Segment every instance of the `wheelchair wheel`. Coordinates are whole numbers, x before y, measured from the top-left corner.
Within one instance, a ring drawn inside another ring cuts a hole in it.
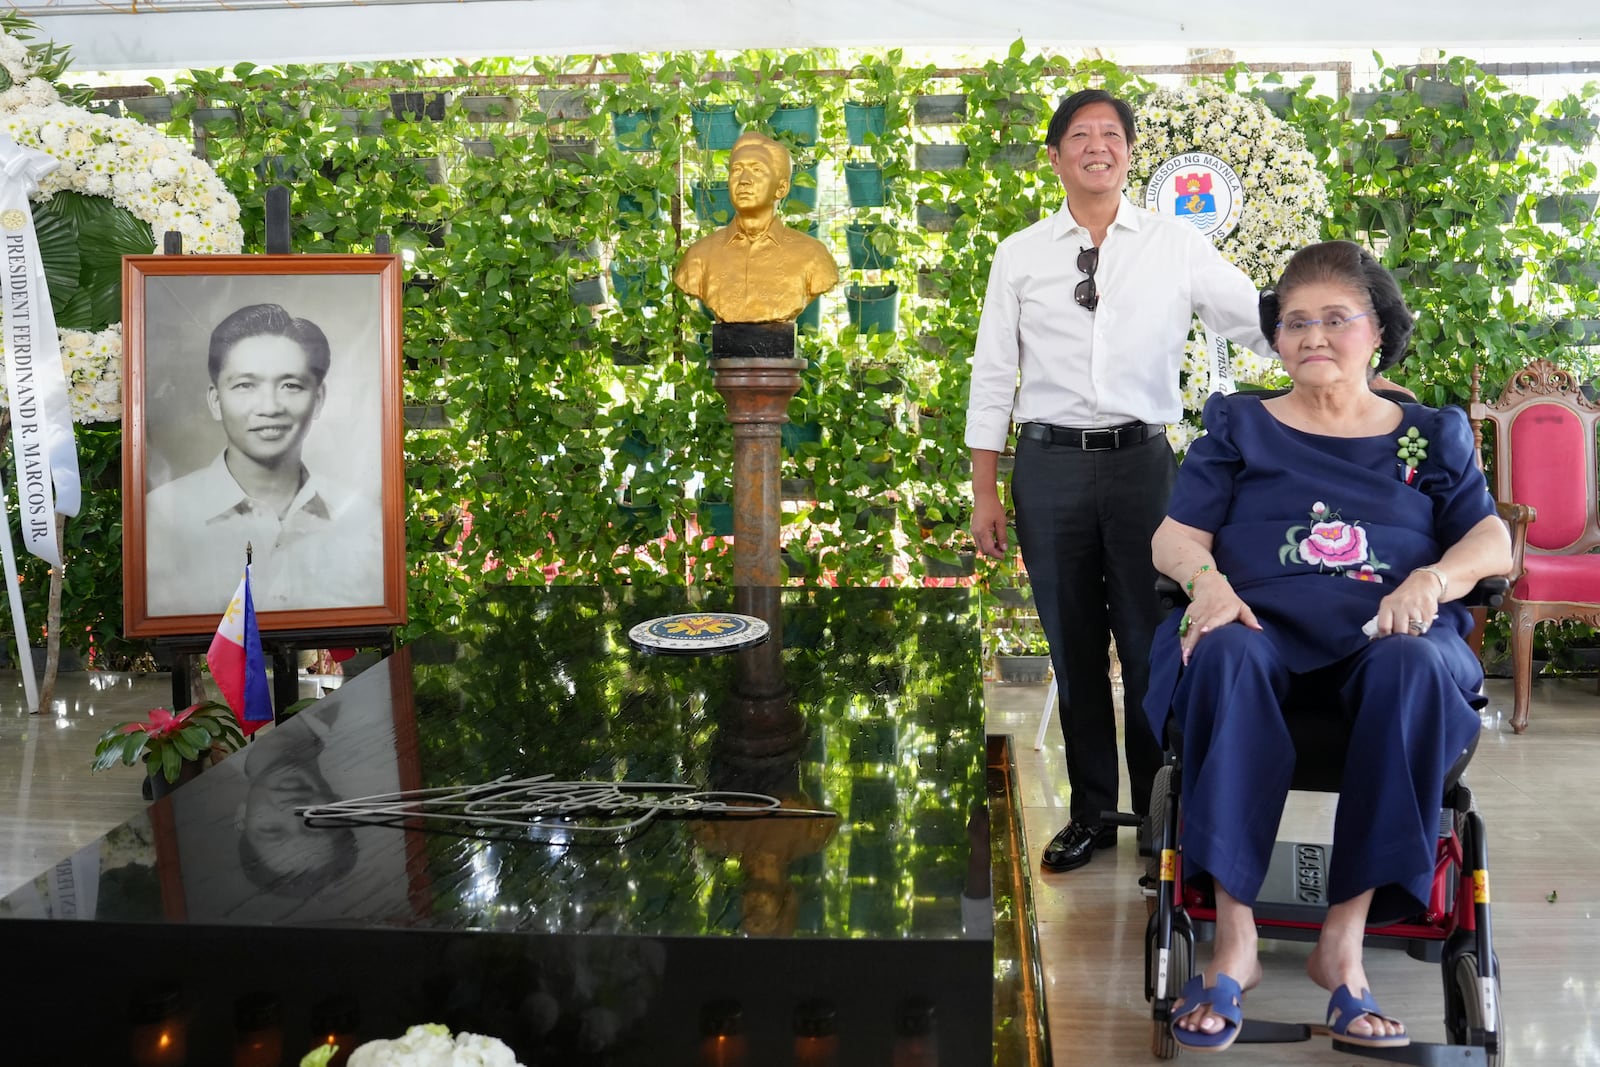
[[[1157,998],[1170,1002],[1176,999],[1183,985],[1193,975],[1190,941],[1175,930],[1171,939],[1166,988],[1157,988],[1157,968],[1154,921],[1148,924],[1146,960],[1148,965],[1147,988],[1155,990]],[[1181,1050],[1168,1025],[1152,1018],[1151,1051],[1156,1058],[1165,1060],[1177,1058]]]
[[[1473,1032],[1480,1034],[1486,1029],[1480,986],[1484,980],[1479,976],[1476,953],[1465,951],[1449,960],[1445,984],[1445,1024],[1448,1044],[1467,1045],[1473,1043]],[[1498,958],[1494,958],[1492,969],[1493,975],[1488,980],[1493,986],[1494,1031],[1497,1035],[1499,1047],[1487,1056],[1488,1067],[1501,1067],[1504,1061],[1504,1043],[1505,1037],[1501,1007]]]
[[[1171,766],[1163,765],[1157,772],[1153,780],[1147,824],[1147,842],[1149,854],[1146,860],[1145,883],[1156,888],[1158,893],[1160,886],[1160,848],[1166,824],[1168,809],[1167,799],[1172,789],[1173,770]],[[1147,916],[1154,913],[1156,905],[1155,895],[1146,895]]]

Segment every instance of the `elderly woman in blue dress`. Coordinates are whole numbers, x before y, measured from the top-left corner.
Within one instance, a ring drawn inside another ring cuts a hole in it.
[[[1181,729],[1184,763],[1182,844],[1189,873],[1211,875],[1218,911],[1211,965],[1186,985],[1174,1007],[1174,1036],[1182,1047],[1215,1051],[1230,1045],[1240,1029],[1242,992],[1261,980],[1252,908],[1265,876],[1295,759],[1282,708],[1304,694],[1339,695],[1333,710],[1350,726],[1346,781],[1335,819],[1327,920],[1306,967],[1312,980],[1332,993],[1328,1018],[1335,1037],[1350,1043],[1383,1047],[1408,1043],[1403,1024],[1382,1014],[1369,990],[1361,953],[1366,922],[1422,910],[1432,876],[1438,811],[1445,776],[1479,728],[1481,666],[1465,642],[1471,616],[1456,601],[1481,578],[1510,570],[1510,541],[1475,461],[1473,437],[1463,411],[1395,402],[1372,391],[1371,378],[1404,358],[1414,322],[1391,275],[1358,245],[1337,241],[1306,247],[1291,259],[1278,286],[1261,297],[1261,322],[1294,386],[1267,400],[1246,393],[1213,397],[1205,408],[1206,433],[1187,452],[1166,518],[1152,540],[1156,567],[1190,589],[1191,603],[1156,636],[1146,711],[1159,738],[1172,721]]]

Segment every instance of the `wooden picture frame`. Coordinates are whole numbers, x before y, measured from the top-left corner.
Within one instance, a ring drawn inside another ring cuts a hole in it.
[[[406,622],[405,499],[401,373],[402,260],[396,255],[148,255],[123,258],[124,369],[123,492],[124,627],[128,638],[203,635],[214,631],[243,574],[246,541],[253,549],[252,594],[261,631],[396,626]]]

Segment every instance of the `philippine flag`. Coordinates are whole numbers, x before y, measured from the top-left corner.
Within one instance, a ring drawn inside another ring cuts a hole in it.
[[[225,612],[207,654],[207,661],[213,676],[227,703],[240,721],[242,732],[247,735],[274,719],[263,652],[250,589],[250,566],[247,565],[241,582]]]

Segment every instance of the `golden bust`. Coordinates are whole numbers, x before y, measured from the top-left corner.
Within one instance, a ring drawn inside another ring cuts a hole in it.
[[[691,245],[677,268],[673,281],[683,292],[704,302],[718,321],[738,323],[784,322],[795,320],[813,298],[837,285],[839,272],[831,251],[821,241],[784,225],[777,216],[777,207],[790,187],[791,159],[786,147],[760,133],[746,132],[737,139],[729,156],[729,191],[736,215],[730,223]]]

